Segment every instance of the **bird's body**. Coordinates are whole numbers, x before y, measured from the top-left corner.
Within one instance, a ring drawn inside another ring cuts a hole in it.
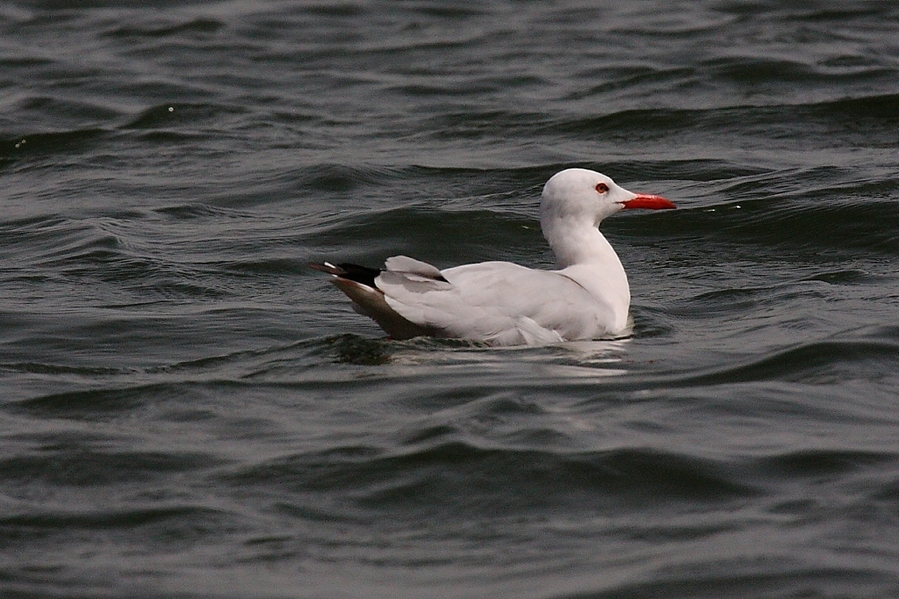
[[[405,339],[423,335],[479,341],[494,345],[537,345],[565,341],[614,337],[627,330],[630,295],[627,277],[618,257],[598,228],[601,219],[623,208],[674,208],[673,204],[664,198],[628,192],[603,175],[583,169],[568,169],[553,176],[544,188],[541,206],[541,229],[557,257],[558,270],[537,270],[506,262],[483,262],[440,270],[429,264],[403,256],[388,258],[382,271],[348,264],[313,264],[309,266],[333,275],[332,282],[352,300],[357,311],[374,319],[392,338]]]

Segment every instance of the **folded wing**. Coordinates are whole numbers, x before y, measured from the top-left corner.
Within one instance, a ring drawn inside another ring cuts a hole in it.
[[[477,339],[496,345],[540,344],[579,339],[593,339],[609,333],[614,325],[609,320],[610,309],[573,280],[556,271],[539,271],[506,262],[490,262],[461,266],[441,271],[428,264],[401,256],[387,260],[387,269],[375,278],[375,285],[383,294],[383,302],[391,311],[427,334],[445,337]]]

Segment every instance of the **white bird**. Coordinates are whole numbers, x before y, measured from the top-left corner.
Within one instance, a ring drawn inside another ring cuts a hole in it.
[[[313,268],[333,275],[331,281],[352,300],[355,311],[370,317],[394,339],[407,339],[419,336],[466,339],[499,346],[532,345],[620,336],[627,330],[630,292],[626,273],[616,253],[597,227],[603,219],[625,208],[675,209],[673,202],[659,196],[633,193],[620,187],[608,177],[590,170],[575,168],[560,171],[546,182],[542,194],[540,222],[543,234],[555,254],[558,270],[535,270],[508,262],[495,261],[463,265],[443,270],[403,255],[388,258],[382,270],[349,264],[309,264]]]

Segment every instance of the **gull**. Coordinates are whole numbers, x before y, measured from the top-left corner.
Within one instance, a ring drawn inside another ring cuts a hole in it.
[[[676,205],[661,196],[633,193],[617,185],[611,178],[591,170],[571,167],[550,177],[543,189],[540,212],[541,229],[556,258],[557,270],[539,270],[504,261],[472,263],[441,270],[432,265],[403,255],[387,258],[383,270],[346,263],[310,263],[309,267],[332,275],[330,281],[349,297],[356,312],[372,318],[391,338],[400,340],[423,336],[470,340],[494,346],[540,345],[570,341],[622,337],[629,329],[630,292],[627,275],[614,249],[598,229],[602,220],[623,209],[673,209]]]

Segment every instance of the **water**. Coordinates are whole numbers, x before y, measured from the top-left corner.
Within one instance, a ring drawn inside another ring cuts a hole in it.
[[[899,597],[899,179],[899,8],[891,2],[487,3],[434,2],[298,3],[273,1],[161,3],[24,0],[0,6],[0,588],[4,597],[231,597],[788,598]],[[629,188],[670,197],[680,210],[617,215],[602,225],[630,274],[635,330],[630,340],[500,350],[434,340],[389,341],[305,262],[331,258],[375,265],[401,252],[442,266],[499,258],[541,268],[553,264],[536,219],[541,184],[568,165],[596,168]]]

